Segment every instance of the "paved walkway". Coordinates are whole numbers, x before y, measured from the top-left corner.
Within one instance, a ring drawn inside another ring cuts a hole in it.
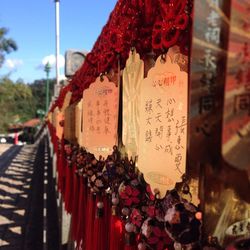
[[[0,248],[3,249],[16,249],[14,250],[22,249],[24,239],[26,222],[27,215],[29,211],[30,202],[28,200],[32,178],[33,172],[33,167],[36,155],[37,149],[37,145],[28,145],[21,148],[20,152],[16,156],[5,171],[0,177]]]
[[[0,144],[0,155],[1,155],[12,146],[14,145],[12,144]]]
[[[48,142],[44,136],[40,141],[33,145],[17,146],[12,146],[5,150],[0,156],[0,250],[59,250],[59,230],[57,210],[55,186],[55,182],[52,176],[52,168],[49,153]]]

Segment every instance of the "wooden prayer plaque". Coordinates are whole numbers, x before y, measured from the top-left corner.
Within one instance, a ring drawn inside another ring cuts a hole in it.
[[[140,126],[138,167],[143,174],[146,181],[151,185],[152,189],[159,189],[161,198],[165,196],[166,191],[174,188],[176,182],[181,181],[181,176],[185,173],[186,161],[187,137],[187,130],[188,82],[187,73],[180,70],[179,65],[171,60],[169,56],[163,57],[160,56],[157,60],[155,66],[149,70],[148,75],[142,82],[142,86],[140,96],[140,117],[139,121]]]
[[[72,143],[76,143],[75,130],[75,108],[76,104],[71,104],[73,105],[69,105],[65,110],[64,130],[64,138],[70,142]]]
[[[82,125],[83,127],[82,120],[82,98],[77,104],[75,107],[75,128],[77,141],[80,146],[84,146],[82,144],[82,135],[83,137],[82,132],[83,134],[82,129]]]
[[[144,77],[144,64],[140,57],[138,53],[137,54],[135,50],[130,52],[129,57],[126,63],[126,66],[123,71],[123,103],[122,107],[123,109],[122,140],[124,147],[125,145],[125,150],[129,158],[132,157],[138,156],[139,131],[139,116],[140,112],[139,107],[139,99],[141,87],[141,83]]]
[[[65,96],[62,108],[61,109],[61,110],[64,114],[65,109],[69,106],[72,94],[72,92],[70,91],[68,91]]]
[[[60,123],[64,120],[64,117],[62,112],[58,109],[57,113],[56,114],[56,133],[57,137],[61,140],[63,135],[63,128]]]
[[[118,115],[118,89],[114,83],[109,81],[109,79],[104,75],[102,80],[99,76],[94,83],[92,83],[88,89],[84,90],[83,95],[83,144],[89,152],[93,153],[98,158],[100,154],[101,156],[106,157],[113,152],[113,145],[117,145],[117,137]]]

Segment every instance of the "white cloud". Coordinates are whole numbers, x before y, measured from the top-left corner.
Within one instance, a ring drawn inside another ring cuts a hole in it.
[[[45,56],[42,60],[42,65],[44,66],[48,63],[49,63],[51,67],[55,67],[56,62],[56,58],[55,55],[47,55],[49,56]],[[59,55],[59,68],[63,68],[65,64],[65,59],[63,55]]]
[[[12,70],[16,69],[20,66],[23,65],[23,61],[20,59],[8,59],[5,61],[5,65],[8,69]]]

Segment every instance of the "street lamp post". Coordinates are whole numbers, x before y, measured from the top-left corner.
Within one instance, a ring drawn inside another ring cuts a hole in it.
[[[46,113],[48,113],[49,101],[49,72],[50,74],[51,67],[48,61],[45,66],[44,70],[46,73]]]
[[[59,67],[59,63],[60,45],[60,8],[60,0],[55,0],[55,13],[56,21],[55,19],[56,28],[55,26],[56,36],[56,70],[56,80],[55,91],[55,96],[58,96],[59,92],[59,85],[60,87],[59,80],[59,74],[60,76]]]

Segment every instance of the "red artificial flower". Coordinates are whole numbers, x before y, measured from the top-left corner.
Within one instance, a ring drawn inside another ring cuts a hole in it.
[[[140,227],[142,223],[142,216],[139,210],[134,208],[131,213],[130,216],[131,222],[138,227]]]
[[[72,149],[70,145],[66,145],[65,144],[64,149],[66,153],[66,155],[70,155],[72,153]]]
[[[131,186],[127,186],[120,192],[120,196],[124,201],[124,205],[127,206],[131,206],[134,202],[134,204],[138,204],[140,201],[138,197],[138,196],[140,193],[138,189],[132,188]]]
[[[148,206],[146,209],[146,212],[149,217],[154,217],[155,215],[155,206],[151,205],[152,206]]]
[[[165,249],[166,245],[172,242],[171,238],[168,236],[164,229],[162,230],[158,227],[153,227],[152,233],[153,235],[147,240],[148,244],[153,245],[157,248],[155,248],[153,249],[161,250]]]

